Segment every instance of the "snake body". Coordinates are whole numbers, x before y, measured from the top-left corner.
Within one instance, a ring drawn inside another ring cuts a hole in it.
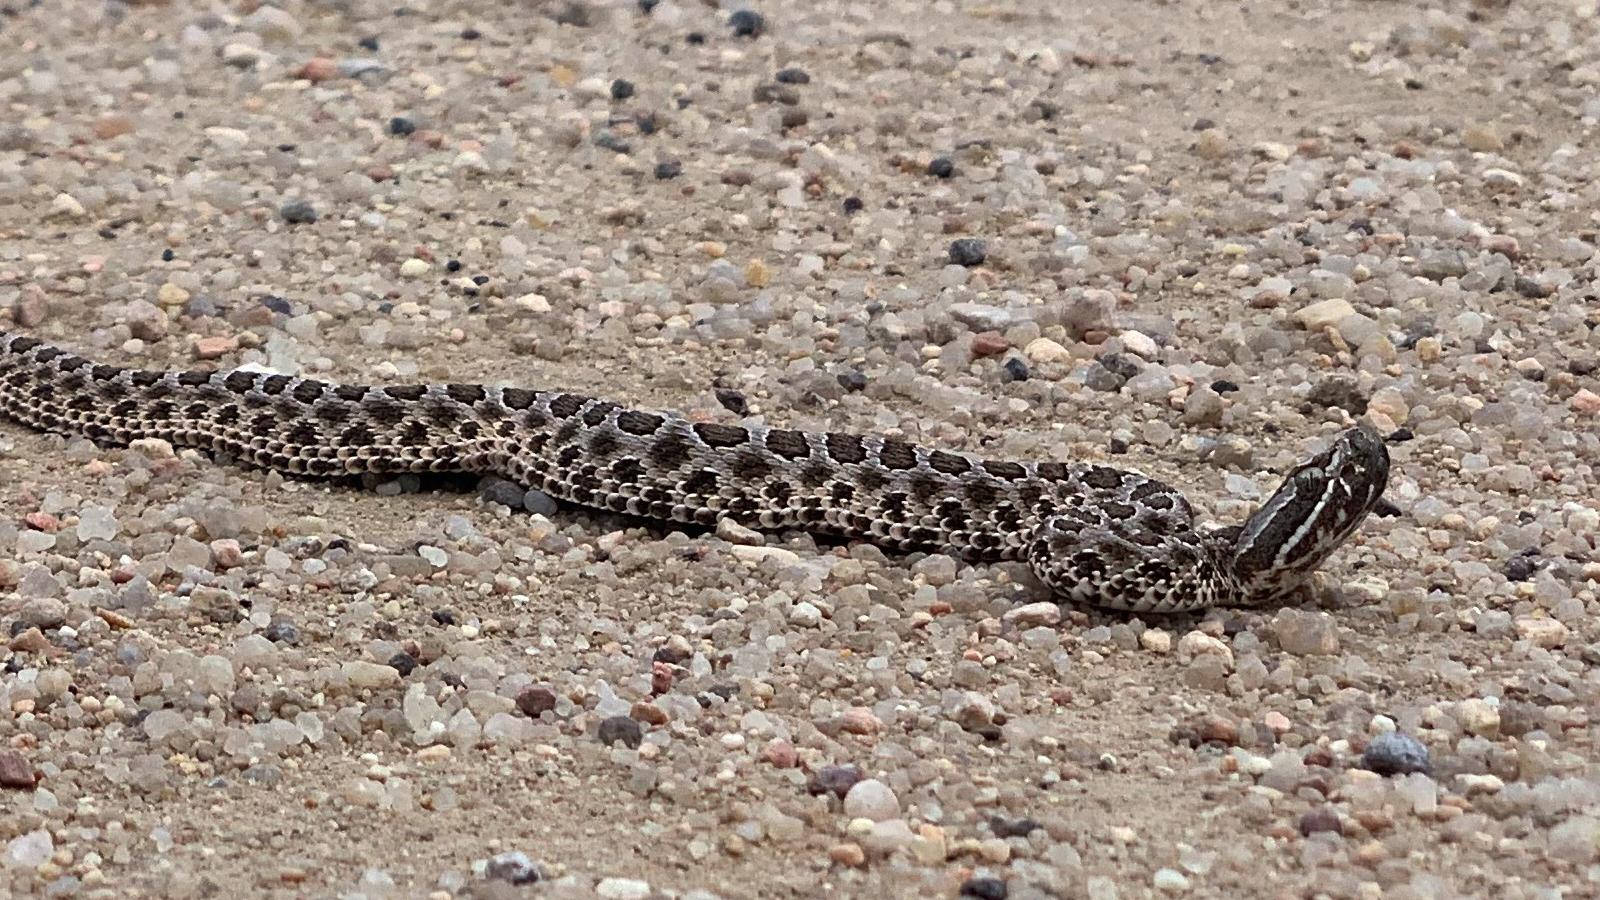
[[[288,473],[318,476],[360,473],[459,472],[492,473],[570,503],[653,519],[713,526],[722,519],[763,531],[791,529],[872,542],[893,550],[943,552],[971,561],[1024,560],[1058,597],[1079,604],[1137,612],[1168,612],[1273,602],[1290,594],[1358,527],[1385,490],[1390,462],[1382,440],[1363,427],[1348,429],[1288,475],[1279,490],[1241,525],[1202,527],[1180,490],[1134,471],[1090,463],[990,460],[878,436],[692,421],[673,412],[641,410],[573,393],[473,384],[359,386],[246,370],[153,371],[99,364],[31,337],[0,332],[0,414],[42,431],[79,435],[114,446],[152,437]]]

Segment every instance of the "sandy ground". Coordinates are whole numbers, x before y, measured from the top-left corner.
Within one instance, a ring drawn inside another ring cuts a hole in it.
[[[701,3],[188,4],[0,1],[0,323],[120,364],[162,368],[250,363],[342,381],[487,381],[579,390],[710,419],[883,432],[996,457],[1083,458],[1139,468],[1182,485],[1206,513],[1235,520],[1300,456],[1360,416],[1392,438],[1391,510],[1367,523],[1298,606],[1150,620],[1058,609],[1018,571],[779,536],[756,548],[577,510],[512,511],[470,483],[311,484],[150,448],[126,452],[0,426],[0,868],[0,892],[18,896],[843,896],[1574,897],[1600,895],[1600,787],[1596,748],[1600,305],[1595,301],[1600,31],[1593,2],[1174,2],[770,4],[759,22]]]

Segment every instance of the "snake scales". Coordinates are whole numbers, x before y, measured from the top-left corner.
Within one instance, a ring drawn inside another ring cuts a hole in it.
[[[363,386],[248,371],[149,371],[95,363],[31,337],[0,332],[0,413],[30,427],[118,445],[149,437],[227,455],[262,467],[306,475],[461,471],[497,474],[570,503],[661,520],[712,525],[723,518],[760,530],[794,529],[873,542],[892,549],[942,551],[973,561],[1024,560],[1058,597],[1081,604],[1137,612],[1176,612],[1219,604],[1256,605],[1282,600],[1358,528],[1386,487],[1390,460],[1381,439],[1365,428],[1350,428],[1288,475],[1277,492],[1240,525],[1214,529],[1196,523],[1190,504],[1176,488],[1135,472],[1097,464],[989,460],[877,436],[697,422],[672,413],[638,410],[578,394],[472,384]]]

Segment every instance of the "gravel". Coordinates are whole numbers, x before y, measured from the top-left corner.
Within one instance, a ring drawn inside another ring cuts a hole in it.
[[[1134,618],[1061,607],[1022,568],[741,529],[683,530],[565,506],[513,482],[417,476],[314,483],[235,467],[153,442],[118,450],[0,425],[0,866],[17,896],[165,896],[193,889],[293,896],[496,896],[534,879],[556,896],[807,896],[1247,896],[1323,896],[1552,896],[1594,883],[1600,592],[1600,340],[1593,296],[1600,20],[1519,4],[1406,5],[1314,0],[1295,16],[1181,0],[1152,19],[1111,1],[1074,5],[1070,36],[1041,4],[710,6],[560,3],[519,19],[476,0],[438,11],[277,3],[238,12],[71,1],[14,8],[5,23],[34,47],[0,60],[0,320],[99,359],[154,369],[248,365],[344,382],[507,381],[686,411],[699,420],[871,431],[993,457],[1080,458],[1136,467],[1183,486],[1204,518],[1237,523],[1320,441],[1361,417],[1392,440],[1388,504],[1287,608]]]

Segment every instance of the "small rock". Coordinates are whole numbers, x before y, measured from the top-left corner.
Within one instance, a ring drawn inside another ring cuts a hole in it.
[[[952,264],[968,267],[974,267],[982,264],[986,258],[986,248],[983,241],[973,238],[962,238],[951,242],[948,249],[948,258]]]
[[[1365,768],[1384,776],[1418,773],[1428,773],[1431,765],[1428,749],[1414,738],[1399,731],[1387,731],[1374,736],[1363,753],[1362,762]]]
[[[1021,628],[1044,626],[1054,626],[1060,623],[1063,615],[1059,604],[1051,601],[1040,601],[1019,606],[1008,610],[1002,617],[1003,621]]]
[[[419,258],[413,257],[404,261],[400,267],[399,273],[402,277],[412,279],[420,278],[427,274],[431,267],[429,263]]]
[[[1512,624],[1519,637],[1539,647],[1549,649],[1563,646],[1566,642],[1569,632],[1568,627],[1559,620],[1537,617],[1517,617]]]
[[[37,782],[35,770],[25,757],[18,751],[8,749],[0,751],[0,787],[24,789],[33,789]]]
[[[814,774],[807,784],[808,792],[814,795],[819,794],[831,793],[842,800],[853,786],[861,781],[864,777],[862,770],[855,765],[829,765],[823,767]]]
[[[850,707],[841,718],[841,727],[846,733],[868,735],[877,733],[882,728],[882,721],[867,707]]]
[[[1287,608],[1279,611],[1272,621],[1271,629],[1280,647],[1286,652],[1296,655],[1329,655],[1337,652],[1340,646],[1335,622],[1330,616],[1319,612],[1307,612]]]
[[[853,818],[865,818],[876,822],[897,818],[900,814],[899,800],[894,791],[882,782],[875,779],[866,779],[856,783],[844,797],[844,813]]]
[[[1308,837],[1314,833],[1321,832],[1331,832],[1335,834],[1342,834],[1342,823],[1336,811],[1327,806],[1318,806],[1302,815],[1298,823],[1298,828],[1301,834]]]
[[[641,880],[613,877],[601,879],[595,888],[596,895],[604,900],[645,900],[652,896],[653,890],[647,882]]]
[[[318,220],[318,215],[312,203],[304,199],[295,199],[286,202],[279,208],[280,217],[286,222],[293,224],[302,224],[313,223]]]
[[[975,876],[964,881],[959,889],[959,896],[978,898],[982,900],[1005,900],[1008,896],[1008,888],[1006,882],[998,878],[987,876]]]
[[[376,689],[398,685],[401,679],[400,673],[393,666],[364,661],[348,661],[341,666],[341,670],[351,687],[358,689]]]
[[[751,10],[742,9],[734,12],[729,19],[729,25],[732,29],[735,36],[755,38],[763,34],[766,28],[766,24],[763,16]]]
[[[542,867],[520,851],[512,851],[499,854],[490,859],[486,871],[487,877],[516,884],[529,884],[539,881],[543,876]]]
[[[1347,299],[1333,298],[1311,304],[1295,312],[1294,317],[1297,323],[1307,330],[1320,331],[1329,327],[1335,327],[1348,316],[1356,315],[1356,311]]]
[[[837,864],[850,867],[859,868],[864,866],[866,862],[866,855],[864,849],[858,844],[854,842],[847,842],[833,845],[829,850],[829,859]]]
[[[1175,869],[1164,867],[1157,870],[1153,876],[1152,883],[1155,888],[1160,891],[1173,894],[1186,892],[1190,887],[1189,879],[1180,872]]]
[[[1139,635],[1140,645],[1146,650],[1153,653],[1162,654],[1168,653],[1172,650],[1173,642],[1171,634],[1163,630],[1157,629],[1147,629]]]
[[[620,715],[608,717],[600,722],[597,735],[601,744],[609,746],[619,742],[629,749],[637,749],[643,741],[642,727],[638,721],[628,716]]]

